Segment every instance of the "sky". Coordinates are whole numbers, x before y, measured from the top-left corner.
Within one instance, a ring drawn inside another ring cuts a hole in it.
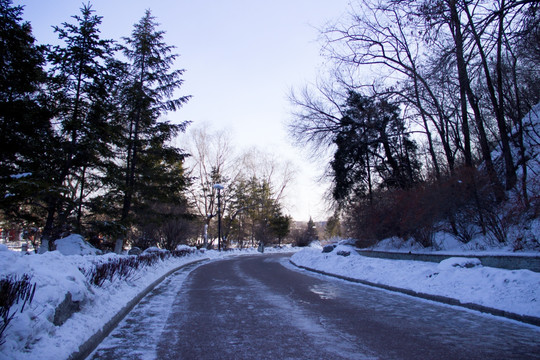
[[[287,132],[286,125],[291,118],[291,106],[287,97],[292,89],[298,89],[315,80],[323,68],[324,59],[320,55],[319,29],[345,15],[349,7],[349,0],[196,0],[157,0],[153,1],[131,0],[91,0],[91,4],[97,15],[102,16],[101,38],[118,40],[130,34],[134,24],[140,20],[146,9],[150,9],[165,34],[165,43],[176,46],[175,52],[179,54],[176,66],[185,70],[184,82],[179,95],[193,95],[192,99],[180,110],[166,117],[173,122],[192,121],[192,126],[208,126],[210,131],[225,129],[231,133],[233,142],[239,151],[256,147],[281,159],[291,161],[297,169],[296,181],[289,187],[284,209],[296,220],[307,221],[311,216],[316,222],[328,218],[327,207],[322,199],[328,184],[319,182],[327,161],[316,161],[309,157],[309,152],[294,145]],[[66,22],[73,23],[71,16],[79,14],[83,2],[72,0],[13,0],[14,4],[26,6],[22,17],[32,24],[34,36],[40,44],[58,44],[58,39],[51,26]]]

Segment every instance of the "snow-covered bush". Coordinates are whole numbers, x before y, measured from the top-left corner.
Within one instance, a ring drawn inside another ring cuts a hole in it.
[[[136,257],[126,257],[124,258],[113,258],[106,262],[95,264],[95,266],[86,270],[81,269],[87,278],[90,284],[100,287],[107,281],[128,279],[132,276],[134,272],[139,266],[138,262]]]
[[[454,257],[443,260],[440,262],[438,266],[437,266],[439,270],[450,270],[454,268],[471,268],[481,266],[481,261],[477,258]]]
[[[0,280],[0,345],[4,344],[4,332],[19,310],[22,313],[25,307],[26,303],[31,303],[36,289],[36,284],[32,284],[30,281],[30,276],[24,273],[20,278],[17,276],[9,276]]]
[[[160,261],[164,261],[172,257],[181,257],[186,256],[195,252],[192,248],[182,248],[181,250],[169,251],[154,247],[145,250],[140,256],[114,257],[110,258],[106,261],[97,263],[89,269],[81,269],[91,284],[99,287],[103,285],[106,281],[123,280],[129,279],[138,269],[155,265]]]

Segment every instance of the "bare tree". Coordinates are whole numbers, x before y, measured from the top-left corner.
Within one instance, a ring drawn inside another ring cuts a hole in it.
[[[337,25],[325,31],[325,52],[339,68],[356,68],[361,76],[361,85],[351,84],[353,88],[361,86],[369,88],[371,92],[398,98],[404,103],[412,106],[417,112],[427,140],[430,156],[436,172],[440,173],[440,165],[431,132],[435,129],[450,171],[454,168],[456,146],[450,142],[448,126],[450,112],[441,101],[429,80],[429,74],[425,73],[427,48],[422,36],[422,28],[417,26],[404,7],[396,5],[389,1],[385,2],[364,0],[359,3],[358,9],[353,9],[350,15],[350,23]],[[352,73],[351,69],[339,72]]]
[[[333,143],[333,139],[340,126],[340,120],[343,116],[343,105],[346,99],[346,91],[324,81],[320,81],[311,87],[306,86],[298,93],[292,90],[290,95],[289,100],[293,107],[292,118],[288,125],[289,132],[299,145],[305,145],[310,147],[315,155],[319,155],[328,149]]]
[[[236,180],[239,174],[239,169],[231,142],[230,135],[225,131],[217,131],[211,132],[203,126],[198,128],[193,128],[189,134],[188,139],[188,151],[191,155],[186,161],[188,169],[188,177],[192,179],[192,184],[189,190],[189,200],[196,213],[203,219],[204,227],[203,234],[206,246],[207,235],[207,231],[213,218],[217,215],[217,192],[213,185],[218,183],[224,185],[224,189],[221,194],[221,207],[222,211],[226,210],[228,201],[228,193],[229,185]]]
[[[293,180],[296,173],[296,170],[292,162],[284,159],[278,160],[273,154],[267,153],[255,148],[250,148],[241,155],[240,160],[242,168],[241,172],[245,178],[249,178],[256,177],[270,185],[276,202],[281,202],[286,195],[286,190]]]

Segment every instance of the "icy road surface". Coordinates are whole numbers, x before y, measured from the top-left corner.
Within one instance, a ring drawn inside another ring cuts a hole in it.
[[[540,352],[540,328],[508,320],[334,279],[297,270],[288,264],[288,255],[268,255],[264,256],[245,256],[198,265],[189,274],[189,269],[177,273],[166,280],[138,305],[92,355],[93,359],[382,359],[538,359]]]

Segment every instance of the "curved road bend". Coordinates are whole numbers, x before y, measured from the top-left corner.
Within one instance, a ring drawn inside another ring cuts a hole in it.
[[[92,359],[540,359],[540,328],[508,320],[431,302],[407,296],[292,269],[287,255],[271,255],[238,257],[197,266],[188,276],[188,271],[176,273],[142,301],[92,355]]]

